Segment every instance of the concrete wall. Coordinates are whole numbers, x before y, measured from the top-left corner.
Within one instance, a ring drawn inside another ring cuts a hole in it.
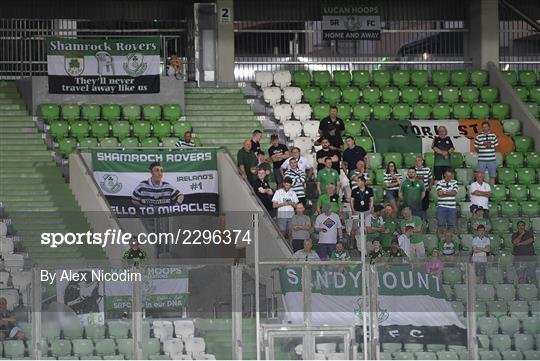
[[[160,77],[160,93],[150,94],[122,94],[114,95],[78,94],[49,94],[48,89],[48,77],[44,76],[33,76],[35,77],[25,78],[17,81],[17,86],[33,115],[38,115],[38,108],[41,103],[76,104],[91,103],[103,104],[107,103],[130,104],[170,104],[168,103],[180,104],[185,110],[184,95],[184,81],[175,79],[174,77]]]
[[[466,26],[470,31],[465,34],[464,51],[465,58],[471,58],[474,68],[478,68],[485,69],[489,60],[498,64],[499,58],[499,25],[498,0],[471,0],[467,9]]]
[[[219,82],[234,82],[234,29],[233,25],[234,17],[234,8],[233,0],[216,0],[217,16],[217,49],[218,71]],[[227,17],[223,15],[230,15]]]

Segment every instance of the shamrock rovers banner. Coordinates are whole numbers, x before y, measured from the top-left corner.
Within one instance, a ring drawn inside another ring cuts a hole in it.
[[[448,301],[440,279],[423,271],[425,270],[408,266],[386,266],[378,268],[378,321],[381,328],[381,342],[394,342],[466,345],[467,332]],[[357,266],[338,267],[326,266],[312,268],[312,277],[311,316],[314,324],[341,325],[362,325],[362,275],[361,268]],[[293,267],[280,270],[280,279],[287,321],[302,323],[303,316],[302,269]]]
[[[199,149],[194,148],[174,151],[134,151],[112,150],[93,150],[92,155],[92,163],[94,179],[102,191],[114,212],[120,217],[149,217],[183,215],[217,215],[219,198],[218,187],[217,154],[216,149]],[[150,164],[154,165],[151,171]]]
[[[145,38],[109,39],[82,39],[46,38],[49,88],[49,93],[96,94],[119,94],[158,93],[160,89],[160,42],[158,37],[143,37]]]
[[[474,144],[474,139],[482,130],[482,125],[483,120],[445,120],[441,121],[433,120],[394,121],[368,121],[363,123],[364,127],[369,135],[372,139],[374,146],[374,151],[379,153],[392,152],[412,152],[419,153],[432,152],[433,138],[437,135],[437,131],[440,126],[445,126],[457,152],[470,152],[475,151]],[[499,142],[498,152],[509,152],[515,149],[512,139],[504,134],[501,122],[497,120],[490,120],[491,131],[498,136]]]

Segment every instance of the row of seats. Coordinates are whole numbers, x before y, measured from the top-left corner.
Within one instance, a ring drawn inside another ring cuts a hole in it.
[[[155,136],[161,138],[172,136],[183,137],[185,132],[192,130],[192,125],[186,121],[177,121],[172,123],[165,121],[161,121],[154,123],[147,121],[137,121],[132,124],[126,121],[118,120],[114,121],[110,124],[103,121],[96,121],[92,123],[85,121],[75,121],[70,124],[66,121],[52,121],[46,128],[50,132],[54,139],[59,140],[67,137],[70,135],[75,138],[80,139],[91,136],[99,139],[107,137],[111,135],[121,140],[130,136],[138,137],[141,142],[143,139],[151,136]]]
[[[536,285],[532,284],[506,284],[498,283],[501,279],[500,273],[491,268],[489,276],[486,273],[486,278],[491,283],[475,285],[476,293],[476,299],[479,301],[492,301],[496,300],[509,302],[516,300],[530,302],[527,306],[527,310],[531,310],[531,317],[536,318],[540,315],[540,302],[538,299],[538,290]],[[452,282],[461,279],[457,276],[456,268],[452,268],[444,274],[443,272],[443,282],[447,283],[452,285],[454,294],[456,300],[463,301],[467,301],[467,285],[458,283],[452,284]],[[519,318],[516,318],[517,325],[515,333],[519,331]],[[518,312],[518,309],[509,308],[510,312]],[[525,311],[525,316],[529,318],[529,311]],[[540,325],[539,323],[535,329],[534,335],[537,329]]]
[[[485,284],[495,286],[495,292],[498,298],[509,301],[515,299],[516,293],[515,285],[519,282],[514,263],[509,265],[489,266],[485,268]],[[443,271],[443,283],[450,285],[460,284],[466,281],[466,274],[464,270],[459,267],[446,266]],[[535,315],[539,315],[540,311],[540,301],[533,298],[535,294],[534,288],[529,285],[520,285],[518,288],[518,296],[523,300],[531,300],[531,312]],[[493,296],[493,290],[488,290],[489,295]],[[464,296],[463,289],[461,288],[460,296]],[[505,257],[510,257],[513,263],[514,257],[506,256]],[[485,290],[478,288],[481,293]]]
[[[403,88],[391,87],[382,88],[374,87],[359,88],[355,87],[348,87],[342,90],[337,87],[330,87],[323,89],[316,87],[309,87],[302,90],[298,87],[288,87],[282,90],[277,87],[263,88],[263,98],[270,106],[281,102],[282,98],[286,103],[296,104],[302,101],[313,106],[322,101],[334,105],[341,102],[353,105],[359,103],[375,104],[380,102],[392,105],[400,102],[412,105],[422,102],[431,105],[440,102],[452,105],[458,103],[472,104],[482,102],[490,105],[499,101],[499,91],[497,87],[485,86],[481,88],[469,86],[460,88],[454,87],[447,87],[439,88],[430,86],[425,88],[407,87]]]
[[[519,85],[523,86],[527,88],[532,88],[537,86],[538,76],[534,71],[527,70],[517,71],[511,70],[506,71],[501,72],[508,83],[513,86]]]
[[[50,103],[40,104],[40,112],[42,117],[46,123],[50,123],[59,119],[72,122],[82,119],[87,121],[92,122],[102,119],[109,122],[122,119],[132,122],[142,119],[154,122],[158,121],[162,119],[168,121],[176,121],[183,114],[180,105],[174,104],[166,104],[162,105],[154,104],[144,105],[96,104],[84,104],[80,105],[74,104],[70,104],[62,105]]]
[[[371,104],[363,103],[353,105],[345,104],[336,104],[339,119],[347,120],[366,121],[373,119],[376,120],[408,120],[412,119],[423,120],[436,119],[436,120],[459,119],[497,119],[502,120],[510,118],[511,110],[509,104],[505,103],[494,103],[491,106],[485,103],[475,103],[471,105],[464,103],[459,103],[451,105],[444,103],[438,103],[431,105],[423,103],[418,103],[412,106],[405,103],[400,103],[393,105],[382,103]],[[331,105],[327,103],[312,105],[302,103],[297,105],[281,104],[276,104],[273,108],[275,118],[279,121],[285,121],[294,118],[301,121],[307,120],[312,118],[320,120],[328,116]]]
[[[525,87],[521,86],[514,86],[513,88],[516,93],[521,100],[525,103],[532,103],[538,105],[536,106],[540,106],[540,87],[533,88],[529,89]]]
[[[468,351],[464,350],[459,352],[453,351],[448,351],[408,352],[380,352],[380,360],[459,360],[469,360]],[[523,352],[519,351],[506,350],[500,351],[490,351],[482,350],[479,354],[481,360],[537,360],[540,355],[540,351],[536,351],[532,350]]]

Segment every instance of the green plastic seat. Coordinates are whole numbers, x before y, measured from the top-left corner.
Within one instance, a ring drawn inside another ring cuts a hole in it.
[[[394,105],[392,109],[392,112],[394,119],[403,121],[405,120],[409,120],[411,115],[411,110],[409,105],[405,103],[401,103]]]
[[[110,338],[119,339],[124,339],[128,337],[128,334],[130,329],[130,325],[128,322],[122,321],[110,321],[107,323],[109,336]]]
[[[139,145],[139,140],[136,138],[132,137],[128,137],[121,140],[120,145],[123,147],[138,147]]]
[[[152,122],[156,122],[160,120],[161,120],[161,106],[159,105],[154,104],[150,104],[148,105],[144,105],[143,108],[143,119]]]
[[[141,147],[153,147],[151,148],[159,147],[160,145],[159,141],[157,138],[153,137],[149,137],[140,140]]]
[[[497,351],[479,351],[479,355],[481,360],[501,360],[501,356],[499,352]]]
[[[521,125],[519,120],[515,119],[503,119],[502,121],[504,134],[512,136],[518,135],[520,132]],[[494,117],[497,118],[495,115],[494,113]]]
[[[329,115],[330,108],[329,104],[323,103],[325,104],[317,104],[311,108],[313,108],[313,115],[315,119],[320,120],[321,120]]]
[[[489,350],[490,346],[490,341],[489,336],[485,335],[477,335],[477,339],[478,345],[479,350]]]
[[[522,202],[520,203],[521,213],[524,217],[533,217],[539,214],[540,214],[540,205],[536,202],[532,202],[526,201],[528,202]]]
[[[505,360],[524,360],[523,355],[521,351],[517,351],[508,350],[504,351],[501,351],[502,359]]]
[[[516,150],[516,152],[529,152],[533,150],[534,145],[534,141],[532,137],[531,136],[527,136],[521,135],[523,136],[514,136],[513,138]]]
[[[536,86],[537,81],[537,77],[535,72],[533,71],[526,70],[522,70],[518,72],[519,82],[522,86],[529,88]]]
[[[514,86],[513,89],[516,94],[523,102],[527,102],[529,97],[529,89],[525,87],[521,86]]]
[[[497,318],[507,314],[508,310],[507,303],[504,301],[499,301],[501,300],[497,301],[492,301],[487,303],[487,310],[490,316]]]
[[[176,121],[181,117],[182,113],[182,111],[180,105],[176,104],[166,104],[162,106],[163,118],[166,122],[167,121],[171,122]]]
[[[519,284],[517,287],[517,294],[519,299],[525,301],[533,301],[538,299],[537,293],[537,289],[536,285],[532,284]]]
[[[133,123],[133,135],[138,138],[141,139],[145,138],[150,136],[151,132],[151,125],[149,121],[140,120]],[[119,137],[117,137],[121,140],[123,138]],[[114,135],[114,131],[113,129],[113,133]]]
[[[479,96],[479,92],[478,88],[468,86],[466,87],[461,88],[461,97],[463,102],[470,104],[478,102]]]
[[[474,103],[472,106],[472,118],[477,119],[489,119],[489,105],[485,103]]]
[[[444,283],[453,285],[462,282],[462,274],[461,270],[457,267],[445,267],[443,270],[443,281]]]
[[[456,168],[460,168],[463,166],[464,160],[464,156],[462,153],[458,152],[454,152],[450,155],[450,159],[451,167],[455,169]]]
[[[388,152],[383,155],[384,163],[384,164],[388,164],[389,162],[393,162],[395,163],[397,168],[401,168],[402,166],[403,161],[403,157],[401,153],[392,152]]]
[[[521,319],[522,323],[523,333],[531,335],[535,335],[540,332],[540,319],[536,316],[532,316],[534,317],[528,317]]]
[[[426,346],[426,350],[429,352],[436,352],[436,353],[444,351],[446,349],[446,345],[442,344],[427,344]]]
[[[471,84],[477,87],[481,87],[487,84],[488,84],[489,75],[487,71],[483,70],[472,70],[470,74],[470,78]]]
[[[485,103],[492,104],[496,102],[498,100],[499,96],[499,92],[498,88],[490,86],[485,86],[480,89],[480,95],[481,101]]]
[[[511,346],[511,338],[509,335],[505,334],[497,334],[490,337],[493,350],[499,352],[505,350],[509,350]]]
[[[373,106],[373,115],[375,120],[389,120],[391,116],[391,112],[392,108],[387,104],[380,103]]]
[[[534,349],[535,345],[535,341],[533,337],[533,335],[527,334],[515,334],[514,337],[514,343],[516,350],[521,351],[529,351]]]
[[[529,97],[531,102],[533,102],[540,105],[540,87],[537,86],[530,89]]]
[[[455,87],[448,86],[441,88],[441,95],[442,101],[451,105],[457,103],[459,100],[459,89]]]
[[[373,150],[373,143],[371,137],[357,137],[356,140],[356,144],[362,147],[368,152],[372,152]]]
[[[354,105],[353,110],[353,116],[355,120],[362,121],[366,121],[370,119],[371,113],[371,108],[368,104],[364,103],[360,103],[362,104],[358,104]]]
[[[521,185],[530,185],[534,183],[535,183],[535,178],[536,178],[534,170],[531,168],[518,168],[517,171],[518,179],[518,183]]]
[[[495,299],[495,290],[492,284],[479,284],[477,285],[476,286],[476,295],[478,300],[481,301],[491,301]]]
[[[324,101],[332,106],[334,106],[341,101],[341,93],[340,89],[336,87],[332,87],[328,86],[328,87],[322,89],[323,97]]]
[[[419,103],[414,105],[412,110],[414,118],[414,119],[421,120],[426,120],[431,119],[431,108],[429,104]]]
[[[109,137],[101,139],[100,138],[100,143],[99,143],[101,148],[109,148],[118,147],[119,144],[117,138]]]
[[[97,121],[92,124],[91,129],[92,136],[97,138],[100,139],[108,136],[110,131],[109,128],[110,128],[109,124],[105,121]]]
[[[347,87],[342,90],[342,97],[344,102],[349,104],[352,105],[359,103],[360,97],[360,89],[356,87]]]
[[[382,167],[382,155],[379,153],[369,153],[367,154],[368,160],[368,169],[374,170],[379,169]]]
[[[77,146],[77,142],[76,139],[72,138],[62,138],[58,143],[58,148],[63,157],[66,158],[75,150]]]
[[[352,74],[348,71],[335,70],[334,72],[333,70],[333,76],[335,85],[341,89],[344,89],[350,85],[352,79],[351,75]]]
[[[467,85],[469,81],[469,72],[466,70],[452,70],[450,74],[450,81],[453,86],[462,87]]]
[[[426,87],[428,85],[429,77],[428,71],[424,70],[414,70],[412,71],[411,72],[411,84],[415,86],[415,87],[422,88]]]
[[[153,127],[152,125],[153,131],[153,135],[156,136],[161,139],[170,136],[171,132],[171,125],[169,122],[163,121],[159,121],[161,122],[154,123]],[[135,131],[135,124],[134,126],[134,133]]]
[[[415,356],[416,360],[435,360],[436,358],[437,357],[435,352],[415,352]]]
[[[439,351],[436,353],[438,361],[439,360],[456,360],[458,359],[458,355],[456,352],[452,351]]]
[[[399,88],[401,88],[409,85],[411,76],[410,72],[406,70],[395,70],[391,72],[392,81],[393,85]]]
[[[185,131],[190,131],[192,130],[192,126],[189,122],[183,121],[178,121],[174,123],[173,123],[172,127],[174,136],[176,136],[183,139]]]
[[[316,104],[320,103],[321,95],[321,91],[319,87],[309,87],[305,89],[304,89],[303,93],[304,101],[305,102],[309,104],[313,107]]]
[[[517,84],[518,80],[517,72],[512,70],[507,70],[509,71],[501,71],[501,72],[503,76],[510,85],[512,85],[512,86]]]
[[[73,123],[72,123],[70,128],[71,132],[71,135],[77,139],[85,138],[88,137],[90,126],[88,122],[84,121],[77,121]]]
[[[352,72],[352,81],[355,87],[364,88],[370,85],[370,73],[369,71],[361,70],[355,70],[353,71]]]
[[[540,153],[531,152],[526,154],[526,158],[527,166],[531,168],[540,168]]]
[[[438,104],[434,104],[432,110],[433,114],[433,118],[437,120],[445,120],[450,118],[450,108],[448,104],[442,103],[436,103]]]
[[[434,165],[434,153],[432,152],[428,152],[424,153],[424,159],[426,167],[428,167],[431,169],[433,169]]]
[[[69,129],[69,125],[66,121],[62,121],[58,120],[50,123],[50,130],[51,134],[56,140],[60,140],[64,138],[68,135]]]
[[[362,89],[362,95],[364,102],[365,102],[371,105],[378,103],[380,99],[381,95],[381,93],[378,87],[367,87]]]
[[[514,202],[507,201],[505,202],[501,202],[501,206],[502,216],[506,218],[511,218],[515,217],[519,215],[519,207],[518,203]]]
[[[540,106],[535,103],[526,103],[526,106],[531,114],[532,114],[534,118],[538,119],[540,116]]]
[[[457,103],[452,106],[452,111],[453,117],[459,120],[460,119],[469,119],[470,117],[471,111],[471,107],[466,103]]]
[[[112,123],[112,122],[120,119],[121,113],[121,109],[119,105],[117,104],[103,104],[101,107],[103,120],[108,121],[106,122]]]
[[[495,103],[491,105],[491,112],[493,116],[493,118],[500,120],[508,119],[510,116],[511,108],[510,110],[510,105],[506,103]]]
[[[433,70],[431,73],[432,84],[437,87],[440,88],[448,85],[450,81],[450,72],[447,70]]]
[[[59,119],[60,115],[60,106],[57,104],[47,103],[43,103],[45,104],[40,104],[40,112],[43,119],[46,124],[49,124]]]
[[[402,344],[397,342],[393,343],[386,342],[382,344],[383,350],[386,352],[390,352],[394,353],[397,352],[401,352],[402,348]]]
[[[351,121],[346,121],[344,122],[345,132],[345,136],[351,136],[355,137],[355,139],[361,135],[362,129],[362,125],[360,121],[350,120]]]
[[[52,356],[57,357],[61,357],[71,355],[72,347],[71,342],[68,340],[63,339],[65,340],[56,340],[51,343],[51,352]]]
[[[175,137],[166,137],[164,138],[160,138],[162,143],[163,147],[168,147],[170,148],[175,147],[177,142],[178,142],[179,138]]]
[[[97,340],[95,343],[95,351],[97,356],[105,356],[114,355],[116,354],[116,350],[115,343],[113,339],[100,339],[102,340]]]
[[[98,142],[97,138],[92,137],[88,137],[79,140],[79,149],[84,150],[86,150],[96,148],[98,147]]]
[[[382,70],[376,70],[372,72],[373,80],[374,85],[380,88],[382,88],[386,87],[390,85],[391,77],[391,73],[390,71]]]
[[[512,185],[508,185],[509,195],[510,200],[514,201],[515,202],[521,202],[526,200],[528,196],[528,190],[526,186],[523,186],[519,184],[510,184]]]
[[[80,106],[76,104],[68,104],[66,105],[62,105],[61,109],[62,111],[62,119],[71,123],[80,119]]]
[[[415,87],[405,87],[401,89],[401,93],[402,101],[412,106],[413,105],[419,102],[420,96],[420,91]]]
[[[81,322],[77,319],[78,320],[73,320],[68,323],[70,324],[65,325],[62,330],[64,338],[69,339],[71,339],[82,338],[84,330],[84,328]]]
[[[387,103],[388,104],[393,105],[399,102],[400,94],[400,92],[398,88],[394,87],[387,87],[382,90],[382,99],[383,103]]]
[[[118,351],[119,355],[123,355],[127,360],[132,359],[133,353],[133,339],[123,338],[119,338],[116,340],[118,347]]]
[[[432,105],[438,102],[439,98],[439,92],[438,88],[431,86],[427,86],[429,87],[425,87],[420,90],[422,101],[422,102],[427,104]]]
[[[96,104],[83,104],[81,107],[81,113],[82,119],[87,121],[91,123],[96,121],[100,119],[101,115],[101,109],[100,105]]]
[[[493,222],[492,223],[492,232],[496,234],[503,234],[508,233],[509,226],[508,221],[509,220],[499,220],[501,221]]]
[[[504,279],[503,269],[496,267],[490,267],[486,269],[486,274],[485,272],[486,277],[486,281],[488,284],[495,285],[502,284]]]
[[[540,359],[540,350],[536,351],[532,350],[527,350],[529,351],[524,351],[523,353],[525,360],[536,360]],[[538,337],[537,339],[537,346],[538,344]],[[538,349],[538,346],[537,347]]]
[[[519,330],[519,320],[528,317],[529,306],[527,301],[519,300],[515,300],[517,301],[512,301],[508,302],[509,308],[509,310],[511,317],[518,320],[518,326],[513,328]],[[513,333],[518,332],[517,330]]]
[[[93,355],[94,347],[92,340],[88,339],[74,339],[73,341],[72,339],[73,350],[73,354],[78,357],[82,359],[87,359],[88,356],[92,356]],[[102,325],[100,328],[104,329]]]
[[[303,70],[293,70],[292,73],[292,80],[294,85],[303,89],[309,86],[311,82],[311,75],[309,71]]]
[[[19,359],[23,358],[25,350],[24,342],[20,340],[6,340],[3,342],[3,346],[4,354],[6,358]]]
[[[125,138],[129,136],[130,132],[130,124],[126,121],[116,121],[112,123],[112,132],[113,136],[117,137],[120,141]]]
[[[158,355],[160,351],[160,340],[155,338],[150,338],[142,341],[143,358],[147,360],[150,356],[157,355]]]
[[[314,85],[319,87],[322,89],[324,89],[330,86],[331,76],[329,71],[325,70],[321,70],[317,71],[312,71],[313,81]]]
[[[404,168],[416,167],[415,166],[416,157],[421,154],[419,153],[409,152],[403,154],[403,164]]]
[[[129,121],[127,122],[133,123],[141,119],[141,106],[136,104],[129,104],[122,107],[122,111],[123,119]]]

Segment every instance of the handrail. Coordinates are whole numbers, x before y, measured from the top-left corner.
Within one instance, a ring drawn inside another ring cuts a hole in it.
[[[267,65],[298,65],[321,64],[352,64],[356,65],[369,64],[376,64],[374,65],[383,64],[387,65],[416,64],[428,65],[431,64],[472,64],[472,60],[463,60],[419,61],[384,61],[380,60],[376,61],[371,60],[361,61],[350,61],[346,60],[340,61],[315,61],[311,60],[307,61],[239,61],[235,60],[234,64]]]
[[[469,32],[469,29],[381,29],[381,33],[460,33]],[[300,33],[320,33],[322,29],[258,29],[235,29],[234,32],[237,33]]]

